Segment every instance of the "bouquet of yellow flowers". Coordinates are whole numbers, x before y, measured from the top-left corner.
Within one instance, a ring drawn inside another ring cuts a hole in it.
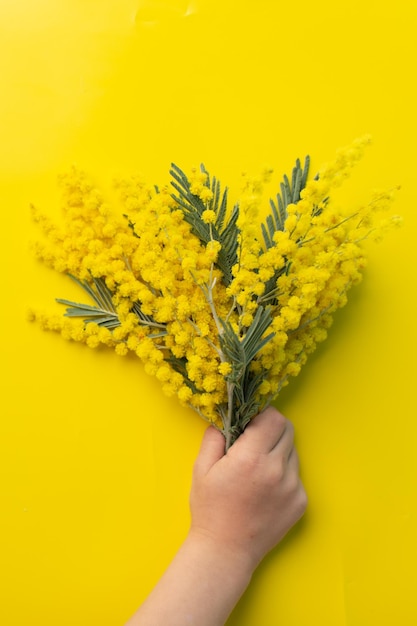
[[[33,208],[33,213],[46,235],[46,241],[36,243],[36,255],[57,270],[70,275],[89,297],[88,304],[59,299],[67,307],[65,316],[33,314],[45,328],[62,332],[63,337],[95,347],[101,344],[113,347],[120,356],[132,351],[142,360],[146,372],[157,377],[167,394],[176,396],[224,433],[227,449],[242,432],[251,419],[275,398],[290,376],[297,375],[310,353],[325,339],[335,311],[346,303],[347,290],[359,281],[366,261],[362,241],[377,237],[395,217],[384,219],[379,214],[390,206],[394,191],[376,192],[367,204],[349,212],[331,202],[331,191],[342,183],[361,156],[369,139],[365,138],[338,152],[335,161],[323,167],[317,176],[309,178],[309,159],[295,164],[291,178],[285,176],[275,199],[270,201],[270,211],[263,223],[259,216],[263,184],[272,172],[258,178],[245,177],[241,197],[229,207],[227,190],[201,166],[187,176],[177,165],[171,165],[171,184],[160,189],[135,178],[118,183],[124,210],[115,216],[82,172],[74,170],[62,179],[64,198],[64,222],[60,227]]]

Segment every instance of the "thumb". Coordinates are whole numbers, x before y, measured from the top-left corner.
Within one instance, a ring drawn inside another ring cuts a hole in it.
[[[225,439],[221,432],[211,425],[205,431],[199,453],[194,466],[195,471],[202,474],[207,474],[211,467],[223,457],[225,453]]]

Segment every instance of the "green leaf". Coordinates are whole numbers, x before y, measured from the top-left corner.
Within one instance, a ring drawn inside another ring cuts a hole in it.
[[[85,323],[93,322],[101,326],[111,329],[120,326],[120,321],[112,301],[112,294],[105,283],[104,279],[92,277],[92,285],[86,281],[82,281],[69,274],[70,278],[80,286],[92,299],[96,304],[96,306],[72,301],[65,299],[57,298],[56,301],[67,306],[65,317],[83,317]]]
[[[256,355],[273,337],[275,333],[271,333],[264,337],[263,336],[272,322],[272,318],[270,309],[259,306],[253,320],[244,338],[240,339],[229,322],[225,322],[221,320],[224,330],[223,334],[219,336],[220,347],[226,359],[232,366],[232,371],[227,378],[232,382],[236,384],[240,383],[245,375],[251,362]]]
[[[277,231],[283,231],[285,226],[285,221],[287,217],[287,208],[289,204],[296,204],[300,199],[301,192],[306,186],[310,162],[310,158],[306,156],[303,168],[299,159],[296,160],[295,166],[292,171],[291,183],[285,174],[283,180],[280,186],[282,192],[276,196],[276,202],[270,198],[271,213],[266,218],[265,223],[261,224],[262,233],[265,245],[267,250],[275,245],[274,240],[274,236]],[[266,282],[264,294],[261,298],[262,302],[276,303],[276,295],[277,291],[276,286],[278,278],[283,274],[289,272],[289,265],[286,261],[283,266],[277,269],[272,277]]]
[[[221,248],[218,255],[217,264],[222,273],[222,280],[227,287],[233,279],[232,268],[237,262],[237,239],[239,231],[236,224],[239,214],[238,204],[234,206],[227,220],[227,187],[222,194],[220,184],[214,176],[211,180],[209,174],[202,164],[201,171],[205,173],[207,177],[205,184],[213,193],[213,198],[205,203],[196,195],[191,192],[191,185],[185,173],[176,165],[172,163],[170,173],[173,179],[171,184],[178,194],[172,194],[173,198],[182,210],[186,222],[190,224],[192,231],[204,245],[213,239],[219,241]],[[210,226],[203,221],[202,214],[207,209],[212,209],[216,214],[215,223]]]
[[[67,317],[83,317],[85,323],[94,322],[101,326],[104,326],[108,328],[114,328],[120,325],[120,322],[116,314],[112,314],[107,311],[100,309],[96,307],[63,299],[56,298],[56,301],[61,304],[64,304],[68,306],[64,315]]]
[[[272,318],[270,308],[266,308],[259,306],[252,322],[242,342],[242,345],[245,352],[247,362],[250,363],[256,355],[273,337],[275,333],[270,333],[267,337],[262,338],[264,334],[272,322]]]
[[[300,199],[301,191],[305,188],[307,180],[310,162],[309,156],[306,156],[303,168],[298,158],[293,169],[290,183],[288,176],[284,175],[283,180],[280,185],[281,192],[276,195],[276,201],[270,199],[271,213],[266,219],[266,224],[261,224],[265,245],[267,249],[274,245],[273,238],[275,232],[284,230],[284,226],[287,215],[286,209],[289,204],[296,204]]]

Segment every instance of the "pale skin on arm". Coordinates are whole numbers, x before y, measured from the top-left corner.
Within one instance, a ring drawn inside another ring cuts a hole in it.
[[[213,426],[207,429],[194,468],[190,501],[192,522],[188,535],[167,570],[151,593],[126,626],[223,626],[234,607],[250,582],[252,574],[262,559],[284,536],[303,514],[306,506],[306,495],[299,477],[298,459],[293,440],[293,427],[277,410],[270,407],[254,419],[233,446],[224,455],[224,438]]]

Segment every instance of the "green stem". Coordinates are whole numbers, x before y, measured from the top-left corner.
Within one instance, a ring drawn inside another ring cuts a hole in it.
[[[229,449],[233,442],[232,437],[232,432],[233,406],[233,397],[234,393],[235,383],[227,382],[228,394],[228,411],[225,424],[224,423],[225,436],[226,440],[225,449],[226,453],[228,449]]]

